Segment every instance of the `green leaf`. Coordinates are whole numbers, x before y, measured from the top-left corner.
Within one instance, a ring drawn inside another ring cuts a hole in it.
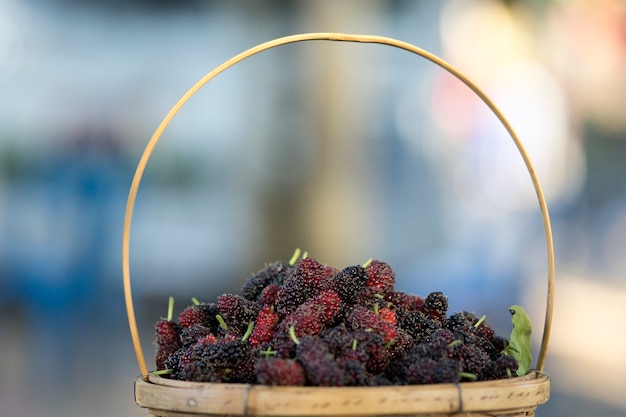
[[[519,367],[516,375],[521,376],[526,374],[530,368],[532,362],[531,343],[531,339],[532,325],[529,317],[525,309],[518,305],[513,305],[509,307],[512,318],[513,328],[511,332],[509,343],[502,352],[503,354],[514,357],[518,361]]]

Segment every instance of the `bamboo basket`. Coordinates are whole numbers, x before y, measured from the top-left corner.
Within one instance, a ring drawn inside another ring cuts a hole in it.
[[[421,417],[466,416],[534,416],[537,406],[549,400],[550,377],[542,372],[548,347],[553,312],[555,263],[551,227],[546,201],[533,165],[519,137],[499,109],[484,92],[458,70],[440,58],[418,47],[395,39],[377,36],[334,33],[308,33],[275,39],[251,48],[235,56],[208,73],[187,91],[171,109],[157,128],[139,161],[130,189],[124,220],[122,254],[124,292],[131,335],[141,374],[135,381],[135,399],[137,404],[155,416],[189,417],[196,416],[334,416],[417,416]],[[548,262],[548,281],[546,309],[542,340],[535,368],[526,375],[502,380],[445,384],[373,387],[294,387],[220,383],[206,383],[179,381],[160,377],[149,372],[143,354],[136,322],[131,291],[129,257],[131,221],[137,192],[145,168],[156,144],[169,123],[190,97],[220,73],[255,54],[286,44],[313,40],[354,42],[386,45],[402,49],[422,57],[449,72],[471,89],[493,112],[508,132],[522,157],[536,191],[544,228]]]

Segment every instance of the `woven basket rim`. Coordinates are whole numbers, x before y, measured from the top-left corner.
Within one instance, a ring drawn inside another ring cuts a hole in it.
[[[173,410],[203,415],[216,414],[262,416],[339,416],[358,415],[362,416],[395,415],[429,415],[433,413],[452,415],[460,413],[487,412],[491,415],[508,414],[522,410],[527,412],[548,401],[551,381],[549,375],[534,371],[524,376],[498,380],[449,384],[367,387],[305,387],[191,382],[169,380],[150,374],[147,382],[140,376],[135,380],[135,396],[137,404],[142,407],[155,410]]]

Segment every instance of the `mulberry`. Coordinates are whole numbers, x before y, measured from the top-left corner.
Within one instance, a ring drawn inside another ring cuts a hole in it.
[[[270,264],[258,271],[249,278],[241,288],[241,295],[248,300],[253,301],[259,301],[261,295],[264,289],[269,285],[281,285],[285,277],[289,275],[293,267],[287,263],[278,261]]]
[[[444,296],[442,292],[432,292],[425,298],[424,303],[423,309],[425,313],[426,313],[434,319],[444,324],[446,316],[448,307],[448,299]]]
[[[255,369],[256,381],[261,384],[270,385],[300,386],[304,385],[306,381],[306,377],[304,369],[300,363],[294,359],[276,358],[263,358],[256,361]]]

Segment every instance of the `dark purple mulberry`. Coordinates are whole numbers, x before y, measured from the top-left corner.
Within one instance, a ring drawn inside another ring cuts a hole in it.
[[[448,307],[448,300],[446,296],[444,296],[442,292],[432,292],[425,298],[423,307],[423,311],[429,315],[434,319],[442,323],[445,321]]]
[[[308,336],[301,339],[296,349],[296,358],[302,363],[308,379],[312,385],[319,386],[341,386],[343,383],[343,377],[342,372],[328,346],[319,336]]]
[[[269,264],[251,276],[243,285],[241,291],[241,295],[248,300],[253,301],[260,301],[261,292],[269,285],[281,285],[285,277],[289,275],[293,267],[287,263],[278,261]]]
[[[305,372],[303,366],[297,361],[293,359],[277,358],[262,358],[257,361],[255,367],[255,373],[257,382],[261,384],[270,385],[301,386],[305,384],[306,378]]]

